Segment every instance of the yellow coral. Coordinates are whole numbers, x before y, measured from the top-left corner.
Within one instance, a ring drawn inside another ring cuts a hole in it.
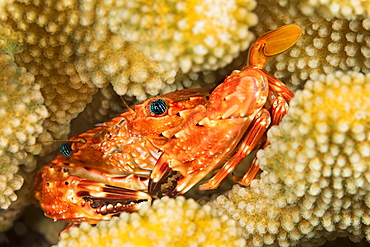
[[[220,217],[215,215],[215,211],[208,206],[201,206],[192,199],[185,200],[184,196],[173,199],[165,198],[155,201],[151,207],[147,205],[142,207],[138,213],[129,214],[125,213],[106,222],[104,221],[99,223],[94,227],[87,223],[82,223],[79,228],[75,227],[71,228],[68,232],[61,234],[61,239],[57,246],[61,247],[72,246],[176,246],[241,246],[245,245],[245,241],[241,236],[241,229],[236,226],[235,221],[225,216]]]
[[[76,22],[76,11],[72,11],[71,6],[73,6],[72,2],[66,3],[61,2],[35,3],[31,1],[25,1],[23,2],[15,2],[5,6],[7,16],[3,18],[4,27],[12,33],[16,33],[18,37],[17,41],[19,49],[14,53],[14,58],[17,65],[25,67],[29,72],[35,76],[35,82],[40,85],[41,91],[45,99],[45,103],[51,115],[44,123],[44,127],[54,138],[59,139],[65,138],[68,133],[70,120],[75,117],[84,109],[86,103],[90,102],[93,94],[97,91],[96,87],[92,84],[89,78],[83,77],[86,74],[78,74],[76,68],[73,64],[75,60],[73,39],[70,35],[74,32],[78,25]]]
[[[346,235],[354,241],[358,241],[364,237],[370,242],[370,215],[370,102],[367,98],[370,93],[370,75],[354,72],[337,72],[333,74],[320,76],[317,81],[308,81],[303,91],[296,92],[296,96],[292,99],[290,110],[279,126],[273,127],[268,135],[272,145],[257,154],[262,170],[261,179],[254,180],[249,188],[234,187],[226,196],[221,196],[214,200],[210,205],[218,207],[220,214],[227,214],[233,217],[244,229],[247,244],[255,246],[277,244],[281,246],[288,246],[306,243],[319,244],[328,239]]]
[[[155,1],[139,0],[141,1],[121,2],[117,1],[109,16],[109,23],[113,32],[117,33],[131,42],[139,42],[145,54],[155,61],[161,61],[165,68],[176,69],[180,67],[182,72],[208,70],[214,70],[229,64],[240,52],[247,49],[253,36],[247,29],[257,23],[257,17],[252,11],[256,5],[255,0],[239,0],[223,1],[217,0],[195,1],[179,1],[169,0]]]
[[[284,7],[292,6],[297,7],[304,14],[311,17],[317,17],[321,18],[332,19],[336,17],[342,18],[349,19],[361,18],[370,16],[370,2],[365,0],[358,0],[354,1],[346,0],[318,0],[314,1],[310,0],[276,0],[280,5]]]
[[[297,12],[293,5],[288,9],[281,7],[275,2],[260,0],[256,12],[260,19],[260,21],[254,29],[255,33],[259,36],[270,30],[277,28],[285,24],[295,23],[301,26],[303,30],[303,35],[296,45],[288,52],[282,53],[271,60],[266,67],[266,71],[268,71],[289,85],[295,88],[301,88],[306,80],[310,79],[314,80],[318,79],[319,75],[332,73],[338,70],[346,71],[350,70],[359,71],[366,73],[370,71],[370,18],[359,18],[355,20],[338,19],[337,18],[330,21],[322,19],[312,19]]]
[[[23,68],[17,67],[11,56],[5,53],[0,53],[0,80],[1,84],[0,91],[0,117],[2,120],[0,123],[0,130],[1,134],[0,143],[0,207],[7,210],[11,201],[15,201],[17,197],[13,191],[19,190],[23,183],[23,178],[17,174],[20,165],[25,165],[25,170],[30,171],[34,170],[36,166],[36,160],[33,155],[39,154],[41,150],[40,146],[36,144],[36,139],[43,131],[42,123],[48,115],[46,108],[43,104],[44,100],[41,94],[39,85],[34,82],[34,76],[29,73]]]
[[[122,30],[123,26],[115,25],[113,13],[124,10],[127,6],[118,6],[115,2],[107,1],[74,0],[70,1],[55,0],[51,1],[39,1],[25,0],[17,1],[7,0],[0,3],[0,52],[7,54],[13,59],[15,67],[27,69],[25,75],[30,76],[38,86],[44,100],[43,103],[49,113],[48,117],[43,117],[43,122],[34,126],[35,130],[34,135],[28,135],[32,128],[23,131],[17,130],[17,139],[31,138],[34,145],[27,145],[11,159],[16,166],[12,167],[11,174],[15,174],[18,169],[18,164],[24,164],[27,171],[34,170],[37,156],[45,156],[53,150],[50,146],[50,141],[54,139],[66,139],[70,129],[70,122],[85,108],[99,88],[103,88],[111,84],[116,93],[126,96],[131,99],[143,100],[150,96],[190,87],[198,86],[204,81],[212,86],[225,72],[204,71],[185,74],[179,72],[178,67],[174,69],[164,69],[160,61],[154,62],[142,53],[138,44],[123,39],[115,30]],[[19,175],[9,176],[1,178],[1,189],[6,196],[0,200],[0,204],[5,208],[16,197],[13,191],[21,186],[23,180]],[[16,149],[24,147],[15,145],[4,147],[6,141],[2,140],[3,147],[2,152],[14,153]],[[251,0],[244,9],[253,7],[255,1]],[[8,156],[4,156],[3,164],[9,164]],[[32,106],[24,110],[29,113],[33,111]],[[99,109],[105,114],[108,109],[103,107]],[[254,23],[251,19],[240,23]],[[23,103],[21,98],[17,105],[21,106]],[[235,47],[240,51],[241,43]],[[249,17],[254,15],[248,12]],[[29,120],[34,122],[34,117]],[[222,6],[220,2],[216,6]],[[242,31],[241,35],[246,33]]]

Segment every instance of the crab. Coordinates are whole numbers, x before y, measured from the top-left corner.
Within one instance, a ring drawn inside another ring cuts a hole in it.
[[[91,130],[69,139],[67,143],[61,146],[60,153],[50,164],[46,165],[38,172],[34,185],[35,196],[48,217],[73,223],[84,221],[92,223],[109,218],[123,212],[132,212],[137,210],[145,203],[150,203],[152,199],[166,195],[172,197],[185,193],[214,170],[218,172],[214,176],[199,186],[199,190],[209,190],[217,188],[224,179],[239,165],[243,158],[256,148],[264,148],[269,144],[265,134],[268,128],[279,123],[288,110],[288,103],[294,95],[281,81],[263,70],[269,59],[291,48],[299,39],[302,32],[300,26],[289,24],[260,37],[250,49],[249,64],[235,71],[213,90],[204,88],[182,90],[151,98],[108,121]],[[240,184],[248,186],[259,171],[258,161],[254,160],[243,178],[236,178]]]

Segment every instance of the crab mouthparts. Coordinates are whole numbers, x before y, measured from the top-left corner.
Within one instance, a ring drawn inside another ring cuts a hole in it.
[[[182,178],[182,176],[179,172],[175,171],[170,171],[168,175],[164,177],[162,181],[155,185],[152,191],[150,191],[152,194],[153,198],[160,198],[165,196],[172,197],[170,198],[175,197],[178,195],[178,191],[176,190],[178,181]]]
[[[95,209],[96,213],[103,215],[112,214],[118,214],[122,212],[133,212],[137,210],[143,203],[150,202],[150,200],[144,199],[114,199],[100,198],[84,197],[85,202],[89,203],[91,207],[91,208]]]

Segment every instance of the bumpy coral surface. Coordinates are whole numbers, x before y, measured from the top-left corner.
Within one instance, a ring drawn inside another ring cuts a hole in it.
[[[286,24],[294,23],[300,26],[303,30],[303,35],[296,45],[289,51],[281,54],[268,63],[266,70],[289,85],[293,88],[300,88],[307,79],[317,80],[319,75],[332,73],[338,70],[346,71],[350,70],[357,71],[361,71],[366,73],[370,71],[370,18],[360,18],[352,20],[340,19],[336,18],[330,21],[323,19],[312,19],[298,12],[294,6],[290,6],[289,9],[281,7],[276,3],[265,0],[261,0],[256,10],[259,17],[260,21],[254,30],[258,36]]]
[[[346,19],[350,19],[361,18],[370,16],[370,1],[356,0],[352,1],[348,0],[314,0],[316,1],[308,0],[279,0],[275,2],[277,2],[282,6],[286,8],[290,6],[294,6],[298,8],[302,13],[308,16],[313,17],[331,19],[337,17]]]
[[[308,81],[304,90],[297,92],[291,103],[291,108],[279,126],[273,127],[269,133],[271,145],[257,154],[263,171],[260,179],[253,181],[250,188],[243,188],[236,186],[225,196],[219,196],[211,204],[219,208],[220,214],[231,215],[244,229],[244,235],[249,246],[273,245],[288,246],[306,243],[317,244],[328,239],[348,235],[354,242],[364,237],[370,241],[370,127],[370,103],[368,99],[370,92],[370,75],[354,72],[343,73],[339,72],[327,76],[321,75],[318,81]]]
[[[34,108],[28,105],[29,101],[23,98],[8,107],[17,106],[27,107],[18,110],[14,108],[9,113],[14,117],[26,113],[29,122],[37,121],[31,128],[11,132],[25,145],[28,141],[33,144],[24,146],[24,151],[18,152],[23,146],[9,144],[5,137],[1,140],[2,152],[12,153],[11,157],[5,156],[1,172],[5,174],[15,174],[0,178],[2,182],[0,189],[3,194],[0,204],[5,209],[16,197],[13,191],[19,189],[22,183],[22,177],[16,174],[19,164],[24,164],[28,172],[34,169],[36,157],[48,155],[52,150],[50,141],[54,139],[66,139],[70,130],[70,123],[91,101],[98,89],[112,85],[115,92],[131,100],[143,100],[150,96],[205,84],[212,85],[227,73],[223,71],[205,71],[186,73],[181,73],[178,66],[167,68],[162,65],[162,61],[154,61],[142,52],[143,46],[125,39],[122,35],[123,29],[130,29],[120,18],[120,13],[131,11],[133,0],[123,5],[110,1],[73,0],[34,1],[30,0],[20,1],[7,0],[0,3],[0,52],[8,54],[14,63],[16,69],[23,67],[20,73],[24,73],[25,85],[29,77],[36,86],[26,93],[32,94],[36,89],[40,90],[43,100],[44,114],[34,113]],[[246,48],[253,36],[248,30],[249,26],[256,23],[256,16],[250,12],[255,6],[255,0],[242,1],[231,2],[224,10],[225,4],[219,1],[198,4],[196,15],[192,10],[195,5],[179,4],[176,8],[160,13],[161,17],[166,16],[166,21],[172,22],[171,16],[183,25],[170,29],[177,33],[187,27],[186,21],[193,21],[195,16],[198,23],[202,24],[202,17],[207,25],[215,25],[220,28],[214,30],[209,28],[204,32],[198,28],[199,37],[214,45],[206,54],[208,64],[221,62],[218,67]],[[99,110],[108,115],[107,106],[100,105]],[[229,42],[224,42],[230,36],[234,46],[231,50]],[[189,43],[183,43],[178,49],[185,49]],[[138,28],[141,23],[130,22]],[[202,15],[202,10],[207,11],[208,15]],[[230,25],[224,26],[226,18]],[[152,5],[155,14],[158,8]],[[197,45],[196,51],[203,50]],[[173,55],[172,51],[167,50],[168,54]],[[164,7],[170,2],[163,2]],[[6,135],[12,127],[8,127]],[[215,44],[211,39],[217,39]],[[164,27],[160,22],[160,28]],[[189,41],[200,41],[195,39]]]
[[[44,100],[40,92],[40,86],[34,82],[34,76],[29,73],[23,68],[17,67],[11,56],[5,53],[0,53],[0,80],[1,84],[0,91],[0,117],[2,120],[0,123],[0,130],[1,134],[0,143],[0,207],[4,209],[8,208],[11,202],[16,200],[15,190],[19,190],[23,183],[23,178],[16,174],[19,169],[19,165],[26,165],[24,169],[29,171],[34,169],[36,165],[36,161],[33,155],[38,154],[41,150],[40,146],[36,144],[36,139],[43,130],[42,124],[44,120],[48,115],[46,108],[43,104]]]
[[[12,86],[22,93],[27,86],[27,96],[40,91],[44,101],[23,101],[23,97],[14,104],[5,107],[14,108],[23,104],[28,109],[6,117],[8,124],[0,140],[1,149],[0,186],[0,206],[5,209],[16,197],[13,190],[18,190],[23,182],[21,172],[34,170],[37,155],[46,155],[50,150],[46,147],[51,139],[65,139],[70,130],[70,121],[78,115],[92,99],[98,88],[104,88],[96,97],[96,101],[103,100],[101,105],[90,105],[84,115],[91,119],[97,119],[108,113],[112,96],[106,87],[111,84],[116,93],[131,99],[143,100],[153,95],[205,84],[211,85],[220,79],[220,75],[227,75],[230,70],[223,68],[217,72],[204,70],[222,67],[247,46],[252,36],[247,29],[256,23],[256,18],[252,11],[256,2],[247,0],[223,1],[188,1],[175,3],[170,1],[127,1],[125,6],[114,1],[76,0],[69,1],[55,0],[51,1],[7,0],[0,2],[0,51],[6,58],[0,67],[9,66],[14,69],[7,71],[15,81],[22,81],[22,85],[16,83]],[[338,125],[337,121],[328,123],[324,123],[314,146],[324,150],[325,140],[329,146],[326,157],[321,150],[323,172],[316,167],[314,162],[295,172],[295,177],[282,178],[287,163],[281,161],[283,152],[291,153],[297,145],[293,136],[289,139],[292,143],[289,150],[281,150],[281,157],[273,152],[261,156],[262,166],[265,170],[261,180],[253,183],[252,189],[234,188],[227,197],[219,197],[217,204],[235,218],[246,229],[244,233],[249,243],[259,244],[278,243],[284,245],[324,239],[342,234],[363,237],[370,221],[363,205],[370,205],[367,199],[368,175],[361,164],[368,159],[360,156],[362,162],[357,162],[356,148],[358,155],[364,155],[368,146],[361,146],[361,129],[367,130],[368,126],[355,128],[359,133]],[[368,5],[368,1],[278,1],[260,0],[257,12],[260,22],[254,31],[259,36],[284,24],[295,23],[303,27],[304,35],[295,47],[270,62],[266,70],[296,88],[302,87],[307,79],[318,80],[321,74],[334,72],[339,69],[369,72],[370,61]],[[21,115],[29,117],[28,122],[36,121],[32,128],[25,128],[23,133],[14,127]],[[8,227],[14,217],[4,219],[2,212],[18,215],[18,208],[0,212],[0,227],[5,221]],[[342,19],[324,20],[319,16],[357,18],[352,20]],[[357,82],[362,81],[362,77],[352,74],[345,77]],[[344,155],[345,165],[337,161],[336,152]],[[294,158],[288,158],[300,164],[304,161],[302,154]],[[275,160],[279,169],[273,170],[270,160]],[[350,99],[345,99],[342,106],[351,110],[352,105],[343,104]],[[94,110],[99,111],[99,116],[90,117]],[[301,151],[313,146],[307,142]],[[339,143],[342,135],[333,133],[344,133],[343,143]],[[301,178],[308,170],[311,175]],[[14,207],[21,207],[23,203],[18,202]],[[161,220],[166,221],[167,217],[161,214]],[[349,112],[347,122],[354,115]],[[338,163],[337,167],[331,163],[331,159]],[[155,223],[145,223],[148,228]],[[311,109],[305,109],[303,116]],[[127,14],[132,14],[127,22]],[[164,209],[169,206],[163,202]],[[309,5],[316,9],[305,7]]]
[[[253,36],[248,30],[249,26],[253,26],[258,22],[255,14],[251,12],[256,7],[256,2],[252,0],[235,0],[225,1],[217,0],[195,1],[181,1],[169,0],[152,2],[152,1],[141,0],[128,2],[117,2],[110,14],[109,21],[112,30],[128,40],[140,44],[145,54],[155,61],[161,61],[167,68],[176,69],[180,67],[182,72],[206,70],[215,70],[228,64],[242,51],[248,47]]]
[[[49,134],[56,139],[64,139],[68,133],[70,120],[83,110],[86,104],[91,101],[93,95],[97,90],[90,80],[85,74],[78,74],[76,68],[73,64],[76,58],[72,35],[78,25],[78,19],[76,11],[72,11],[71,6],[67,3],[45,2],[34,3],[31,1],[15,2],[4,7],[7,14],[3,19],[3,27],[12,33],[16,33],[17,37],[17,48],[14,54],[16,64],[25,67],[29,72],[35,76],[35,82],[40,85],[42,95],[45,99],[45,104],[51,114],[49,118],[44,122],[44,126]],[[5,34],[3,38],[9,38]]]
[[[237,227],[235,221],[226,216],[216,216],[216,212],[209,206],[201,206],[192,199],[185,200],[184,196],[173,199],[165,198],[155,201],[151,207],[147,206],[142,207],[138,213],[129,214],[124,212],[120,217],[113,218],[108,222],[100,222],[94,227],[86,223],[82,223],[79,228],[75,227],[71,228],[68,232],[61,234],[61,239],[57,246],[61,247],[74,246],[241,246],[245,245],[245,241],[241,236],[241,229]]]

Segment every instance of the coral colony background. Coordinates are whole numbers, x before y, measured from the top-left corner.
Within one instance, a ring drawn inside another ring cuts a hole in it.
[[[370,236],[370,12],[370,1],[329,0],[325,1],[293,0],[227,0],[182,1],[168,0],[149,1],[41,0],[0,1],[0,185],[0,246],[77,246],[87,245],[110,246],[211,246],[271,246],[339,246],[369,246]],[[219,191],[202,194],[196,190],[187,194],[187,198],[198,198],[206,194],[201,200],[202,206],[192,199],[179,198],[158,200],[134,214],[124,214],[94,227],[87,224],[72,229],[58,240],[58,234],[65,224],[44,217],[42,211],[31,205],[32,199],[30,188],[35,170],[52,159],[59,145],[49,141],[64,139],[89,129],[95,124],[108,119],[124,109],[120,96],[133,103],[170,91],[199,87],[212,87],[223,80],[232,70],[240,67],[246,58],[248,48],[255,38],[289,22],[302,26],[303,36],[293,48],[270,61],[266,69],[288,85],[296,94],[291,103],[290,111],[281,124],[269,130],[270,146],[257,154],[261,162],[262,174],[247,188],[226,182]],[[338,242],[329,242],[339,237]]]

